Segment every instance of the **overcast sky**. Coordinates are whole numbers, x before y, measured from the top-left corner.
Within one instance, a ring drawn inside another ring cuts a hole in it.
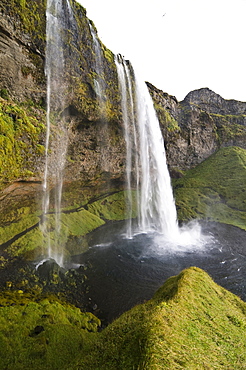
[[[130,60],[145,80],[150,82],[163,91],[176,96],[178,100],[182,100],[190,90],[207,87],[219,94],[224,98],[246,101],[246,0],[117,0],[78,0],[87,10],[87,16],[94,22],[101,40],[105,45],[115,53],[120,53]]]

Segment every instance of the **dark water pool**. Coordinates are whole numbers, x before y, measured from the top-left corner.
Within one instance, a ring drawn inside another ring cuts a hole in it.
[[[137,304],[151,298],[156,290],[171,276],[176,275],[182,270],[190,266],[197,266],[208,272],[217,283],[246,300],[246,232],[236,227],[214,223],[207,223],[202,225],[202,232],[206,236],[202,246],[196,245],[175,247],[167,243],[159,236],[155,234],[139,234],[130,239],[124,238],[124,223],[99,228],[92,236],[90,249],[84,254],[74,257],[72,262],[76,264],[83,264],[87,266],[86,274],[88,278],[87,282],[89,289],[89,298],[100,317],[110,322],[122,313]]]

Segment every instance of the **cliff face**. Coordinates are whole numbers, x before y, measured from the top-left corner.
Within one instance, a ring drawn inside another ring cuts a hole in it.
[[[233,100],[225,100],[221,96],[206,88],[204,88],[190,92],[182,102],[178,102],[175,98],[157,89],[150,84],[148,84],[150,91],[155,103],[160,122],[161,123],[167,151],[167,159],[170,169],[175,177],[175,170],[185,170],[195,166],[200,163],[221,147],[228,146],[237,146],[246,149],[246,103]],[[161,109],[165,107],[165,112]]]
[[[41,0],[33,2],[29,2],[14,0],[11,3],[5,0],[2,0],[0,6],[0,65],[1,69],[0,84],[1,91],[3,90],[16,101],[22,102],[29,99],[37,103],[44,103],[46,88],[44,75],[45,31],[45,2]]]
[[[101,53],[100,64],[101,75],[97,76],[97,72],[95,66],[97,62],[93,44],[92,30],[97,38],[95,26],[87,19],[85,9],[72,0],[73,18],[70,22],[69,29],[64,30],[63,40],[64,46],[64,59],[65,63],[63,79],[66,91],[63,97],[59,97],[56,102],[56,109],[58,113],[66,116],[69,137],[68,152],[69,159],[67,163],[65,177],[69,180],[92,180],[102,173],[107,172],[113,177],[122,175],[124,143],[121,131],[120,108],[117,75],[113,54],[97,39]],[[9,99],[14,102],[25,106],[36,105],[45,125],[46,91],[46,80],[44,72],[45,62],[46,19],[45,14],[45,1],[29,2],[14,0],[10,6],[8,1],[1,2],[0,9],[1,13],[0,20],[0,89],[2,98]],[[95,81],[99,77],[103,88],[102,103],[98,102]],[[33,176],[42,179],[44,166],[40,165],[39,168],[33,168]],[[34,157],[29,157],[29,161],[35,161],[38,153],[34,153]],[[40,137],[41,145],[44,145],[44,133]],[[44,156],[40,153],[40,161],[44,160]],[[20,176],[12,176],[11,180],[14,180]],[[63,100],[62,108],[59,98]],[[23,175],[22,179],[27,179]],[[0,177],[0,181],[5,179]]]

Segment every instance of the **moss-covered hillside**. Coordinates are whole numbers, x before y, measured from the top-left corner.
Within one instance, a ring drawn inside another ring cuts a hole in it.
[[[95,342],[83,353],[76,369],[90,370],[131,369],[147,370],[176,369],[244,369],[246,365],[246,304],[238,298],[213,282],[211,278],[203,271],[197,268],[189,268],[178,275],[169,279],[157,292],[152,300],[125,313],[95,338]]]
[[[90,341],[90,336],[92,332],[96,332],[100,322],[95,316],[89,313],[83,313],[77,308],[66,304],[53,297],[40,298],[36,301],[31,299],[20,290],[12,293],[0,293],[0,368],[12,370],[35,369],[63,369],[67,368],[68,364],[73,364],[76,357],[84,346]]]
[[[240,227],[246,230],[246,191],[245,187],[246,181],[246,150],[238,147],[226,147],[219,150],[196,167],[186,172],[182,178],[174,181],[174,188],[179,220],[186,221],[193,218],[212,220]]]
[[[35,368],[42,369],[124,370],[135,369],[143,370],[180,369],[226,369],[241,370],[246,368],[246,303],[217,284],[202,270],[192,267],[176,276],[169,278],[150,301],[136,307],[125,313],[100,333],[95,333],[100,322],[91,314],[84,314],[74,307],[66,305],[56,299],[47,298],[36,301],[24,296],[22,291],[0,296],[0,327],[1,331],[0,342],[0,363],[2,369],[14,370]]]

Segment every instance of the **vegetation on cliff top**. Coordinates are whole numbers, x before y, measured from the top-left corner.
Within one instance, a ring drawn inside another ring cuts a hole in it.
[[[121,316],[100,333],[90,333],[98,328],[99,322],[93,315],[80,313],[79,309],[48,298],[33,302],[20,291],[1,295],[0,320],[1,334],[0,338],[1,368],[14,370],[26,368],[45,369],[79,369],[88,370],[145,369],[152,370],[197,369],[246,369],[246,303],[214,282],[203,270],[193,267],[183,271],[177,276],[169,278],[150,301],[135,307]]]
[[[173,180],[174,190],[179,220],[183,221],[187,221],[194,218],[211,220],[233,225],[246,230],[246,193],[245,189],[246,177],[246,150],[238,147],[226,147],[219,150],[196,167],[190,170],[180,179]]]

